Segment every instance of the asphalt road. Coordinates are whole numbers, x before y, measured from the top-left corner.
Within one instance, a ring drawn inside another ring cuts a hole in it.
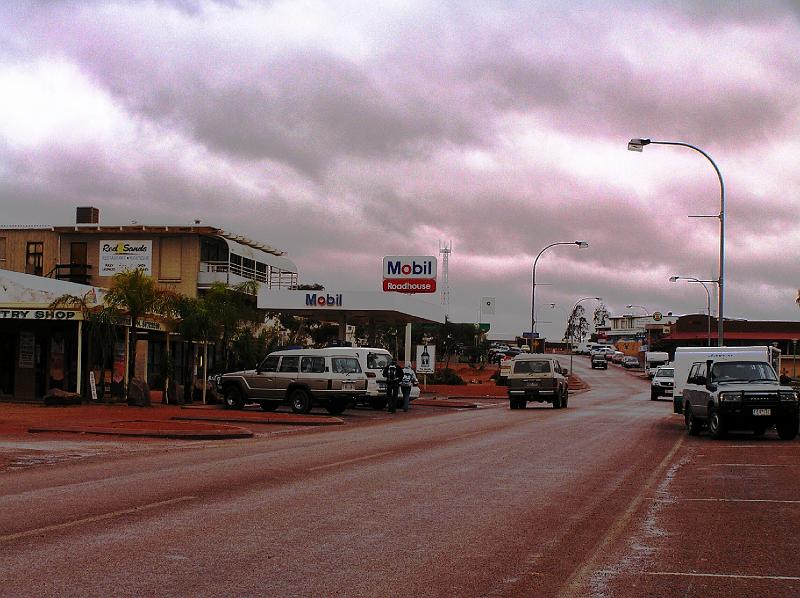
[[[723,442],[687,437],[669,401],[650,401],[648,383],[617,368],[591,372],[586,358],[575,358],[575,368],[592,386],[592,391],[572,396],[567,410],[536,407],[514,412],[505,407],[432,413],[420,409],[340,427],[220,443],[187,444],[180,450],[120,454],[8,472],[0,476],[0,593],[4,596],[152,595],[381,596],[800,596],[800,458],[800,441],[781,442],[772,431],[759,440],[744,434]]]

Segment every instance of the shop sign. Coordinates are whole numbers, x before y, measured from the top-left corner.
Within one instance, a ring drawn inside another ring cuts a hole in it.
[[[19,333],[19,357],[18,364],[20,369],[31,369],[34,367],[35,345],[35,334],[32,332],[23,332],[25,331]]]
[[[383,291],[388,292],[419,293],[436,293],[437,260],[435,256],[385,256],[383,260]]]
[[[306,293],[305,305],[308,307],[343,307],[343,294],[326,294]]]
[[[78,312],[70,310],[44,310],[0,309],[0,319],[29,320],[53,320],[66,321],[82,319],[81,315]]]
[[[139,269],[148,276],[152,276],[152,240],[105,240],[99,242],[99,276],[110,276],[122,272]]]
[[[416,373],[431,374],[435,372],[435,345],[417,345],[416,358]]]

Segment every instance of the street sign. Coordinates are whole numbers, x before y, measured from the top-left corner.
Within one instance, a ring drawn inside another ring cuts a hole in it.
[[[663,318],[663,314],[660,312],[657,311],[652,314],[652,316],[654,321],[659,321]]]
[[[478,327],[481,332],[489,332],[490,328],[490,323],[480,323],[479,322]]]
[[[538,339],[539,337],[539,333],[537,332],[523,332],[523,338],[530,339]]]

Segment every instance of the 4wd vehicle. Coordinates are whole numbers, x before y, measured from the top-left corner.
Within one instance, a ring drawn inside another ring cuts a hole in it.
[[[554,408],[566,408],[568,401],[568,372],[554,356],[542,354],[521,354],[512,360],[507,382],[511,409],[524,409],[529,401],[548,402],[552,404]]]
[[[692,363],[683,391],[683,408],[686,428],[691,435],[697,435],[704,423],[714,439],[724,438],[729,429],[751,430],[757,435],[763,435],[772,425],[776,426],[779,437],[783,440],[792,440],[798,435],[798,395],[792,388],[780,385],[771,363],[755,361],[717,361],[709,360]]]
[[[651,400],[657,400],[659,396],[665,396],[672,397],[674,384],[674,367],[662,367],[658,367],[651,382]]]
[[[640,363],[637,357],[631,356],[624,356],[620,362],[623,367],[627,369],[638,368],[640,367]]]
[[[248,402],[258,403],[266,411],[273,411],[282,404],[288,403],[294,413],[308,413],[315,403],[321,404],[332,414],[340,414],[345,410],[349,402],[367,393],[367,377],[363,372],[358,358],[344,347],[324,349],[309,349],[278,351],[270,354],[254,369],[223,374],[218,380],[218,389],[224,397],[225,408],[240,409]]]
[[[591,356],[591,369],[608,369],[608,363],[603,353],[597,353]]]

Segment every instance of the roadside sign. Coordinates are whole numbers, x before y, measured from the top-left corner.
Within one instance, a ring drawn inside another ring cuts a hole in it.
[[[652,316],[654,321],[659,321],[663,318],[663,314],[660,312],[657,311],[652,314]]]
[[[523,338],[530,339],[538,339],[539,337],[539,333],[537,332],[523,332]]]
[[[424,374],[434,373],[435,369],[435,345],[417,345],[416,357],[416,372]]]

